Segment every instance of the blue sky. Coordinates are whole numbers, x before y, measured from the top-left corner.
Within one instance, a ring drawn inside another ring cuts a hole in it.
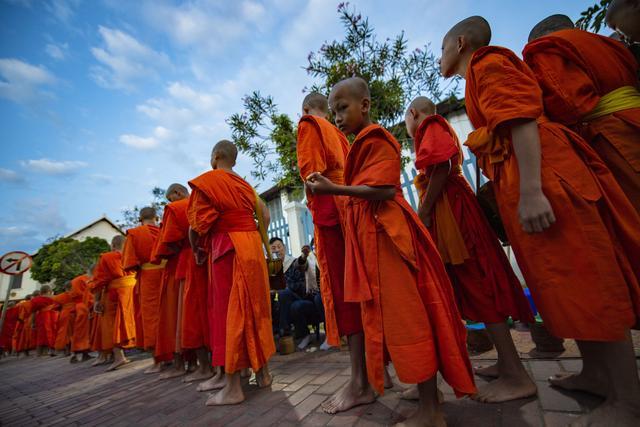
[[[117,221],[123,208],[151,202],[150,188],[185,181],[208,169],[209,150],[217,140],[231,136],[224,119],[241,110],[241,97],[255,90],[272,95],[282,111],[297,119],[303,88],[315,82],[303,71],[308,53],[319,48],[324,41],[341,38],[343,32],[337,17],[335,0],[194,0],[186,2],[105,0],[0,0],[0,138],[2,145],[0,160],[0,189],[3,201],[0,207],[0,254],[8,250],[36,250],[47,238],[72,231],[105,214]],[[533,24],[552,13],[564,13],[575,19],[592,1],[471,1],[364,0],[349,2],[371,21],[380,37],[393,37],[404,29],[411,49],[431,42],[434,50],[439,50],[442,34],[455,22],[470,15],[481,14],[492,23],[494,44],[506,46],[519,53]],[[238,167],[240,173],[249,176],[251,162],[241,157]],[[262,183],[260,189],[267,189],[270,183]]]

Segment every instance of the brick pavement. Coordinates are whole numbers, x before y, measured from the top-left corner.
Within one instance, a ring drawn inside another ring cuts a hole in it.
[[[117,426],[210,426],[225,425],[236,426],[297,425],[320,426],[371,426],[390,425],[401,420],[415,409],[415,403],[399,400],[397,391],[403,388],[398,384],[375,403],[333,416],[323,413],[319,405],[347,381],[349,372],[348,352],[331,351],[275,356],[271,364],[274,380],[273,388],[260,390],[252,383],[246,388],[247,401],[241,405],[215,408],[203,405],[208,394],[196,392],[194,384],[185,384],[178,379],[160,381],[158,377],[142,374],[152,361],[145,355],[134,356],[134,362],[115,372],[105,373],[103,367],[92,368],[89,363],[69,365],[67,358],[7,358],[0,360],[0,423],[4,426],[50,425],[55,426],[77,425],[88,426],[104,425]],[[551,374],[562,370],[577,371],[581,363],[578,359],[544,360],[528,360],[524,363],[539,387],[539,398],[501,404],[479,404],[469,399],[456,399],[447,384],[440,385],[447,399],[443,406],[449,426],[562,426],[599,403],[599,399],[582,393],[564,393],[549,387],[544,380]]]

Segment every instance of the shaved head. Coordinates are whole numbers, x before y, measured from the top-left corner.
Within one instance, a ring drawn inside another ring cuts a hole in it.
[[[574,29],[575,27],[574,23],[568,16],[561,14],[554,14],[544,19],[534,26],[529,35],[528,40],[530,42],[536,39],[554,32],[567,29]]]
[[[489,44],[491,40],[491,29],[489,24],[486,19],[480,16],[472,16],[459,22],[452,27],[445,36],[445,41],[452,38],[463,37],[468,45],[474,50],[476,50]]]
[[[409,106],[407,112],[412,109],[416,110],[418,112],[423,113],[428,115],[432,115],[436,113],[436,107],[434,103],[428,98],[423,96],[419,96],[412,101]]]
[[[212,164],[214,160],[218,161],[223,161],[227,164],[234,166],[236,163],[238,152],[236,145],[232,142],[228,140],[220,140],[213,148],[211,156],[212,158]]]
[[[366,81],[360,77],[351,77],[343,80],[334,85],[329,96],[329,105],[335,117],[335,124],[341,131],[347,135],[352,134],[356,135],[365,127],[372,123],[369,116],[371,105],[371,98],[368,85]]]
[[[48,285],[42,285],[40,289],[40,293],[43,294],[48,294],[52,292],[52,288]]]
[[[332,89],[332,93],[340,91],[347,93],[354,99],[359,100],[366,99],[370,99],[370,93],[369,88],[367,82],[363,78],[359,77],[352,77],[339,81]]]
[[[303,111],[312,111],[324,113],[325,115],[328,114],[328,100],[326,96],[320,93],[316,92],[312,92],[307,95],[304,99],[302,105]]]
[[[148,220],[153,220],[158,216],[154,207],[145,207],[141,209],[139,214],[140,218],[141,221]]]
[[[117,236],[114,236],[111,242],[111,247],[113,251],[122,250],[124,246],[124,244],[126,239],[125,236],[119,235],[115,235]]]
[[[183,199],[189,196],[189,192],[187,188],[183,185],[178,183],[173,183],[166,189],[165,196],[168,200],[173,201]]]
[[[33,291],[33,292],[31,296],[33,297],[40,296],[41,294],[40,290],[37,290]]]

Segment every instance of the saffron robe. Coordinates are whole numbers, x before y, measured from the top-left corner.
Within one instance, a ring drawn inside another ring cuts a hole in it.
[[[127,273],[122,267],[120,251],[111,251],[101,255],[95,268],[93,276],[95,290],[105,289],[103,296],[104,311],[101,317],[100,325],[101,331],[101,351],[111,351],[114,347],[125,348],[131,348],[135,346],[135,334],[136,330],[133,292],[135,285],[135,274]]]
[[[8,352],[12,352],[14,349],[13,338],[18,322],[18,318],[19,310],[17,306],[15,306],[7,309],[0,337],[0,347],[3,351]]]
[[[464,177],[461,168],[463,155],[456,133],[442,116],[433,115],[424,119],[418,128],[414,139],[416,158],[416,169],[420,172],[415,181],[421,200],[424,204],[429,180],[434,165],[449,161],[451,166],[449,175],[432,211],[432,224],[429,231],[444,261],[451,280],[461,313],[465,319],[479,322],[492,323],[504,322],[508,317],[528,323],[534,320],[528,301],[516,276],[496,236],[485,217],[472,189]]]
[[[400,184],[401,158],[399,144],[392,135],[379,125],[373,124],[360,131],[350,149],[346,162],[344,176],[346,186],[393,186],[397,191],[392,200],[369,200],[348,196],[345,213],[346,258],[345,263],[345,297],[347,301],[360,302],[364,329],[367,370],[370,383],[381,395],[384,391],[384,355],[387,350],[400,381],[407,383],[421,383],[433,377],[439,370],[458,396],[476,392],[466,346],[466,332],[457,308],[452,288],[439,254],[426,229],[403,196]]]
[[[211,332],[212,366],[223,366],[228,374],[250,366],[254,371],[260,370],[275,351],[272,329],[269,281],[261,238],[254,217],[257,196],[253,188],[239,176],[223,170],[212,170],[188,182],[193,191],[189,200],[188,218],[190,225],[202,238],[201,246],[208,251],[209,273],[208,292],[213,293],[212,304],[209,317]]]
[[[70,346],[73,334],[73,325],[75,318],[75,302],[71,301],[62,305],[58,318],[54,348],[55,350],[60,351]]]
[[[320,287],[325,315],[326,334],[328,343],[334,346],[340,346],[340,336],[351,335],[362,331],[362,326],[359,303],[344,302],[344,238],[342,224],[344,205],[344,198],[330,195],[316,195],[306,190],[307,203],[313,217],[317,258],[320,272]],[[342,132],[325,119],[311,115],[304,115],[299,122],[297,130],[297,158],[301,177],[303,181],[313,172],[319,172],[336,184],[344,184],[344,163],[349,149],[348,141]]]
[[[542,89],[545,113],[552,120],[569,126],[576,131],[590,144],[610,170],[637,211],[640,212],[640,108],[628,108],[591,119],[587,118],[604,96],[624,86],[638,88],[638,64],[628,48],[617,40],[577,29],[557,31],[530,42],[523,51],[524,60],[531,67]]]
[[[94,302],[89,276],[85,275],[80,275],[71,280],[71,287],[70,296],[75,306],[75,315],[72,329],[73,331],[71,345],[71,351],[76,352],[81,352],[88,351],[90,347],[90,321],[89,314]]]
[[[469,118],[476,130],[470,134],[466,144],[475,154],[484,173],[493,181],[498,205],[505,228],[526,282],[548,329],[556,336],[582,340],[605,341],[624,341],[627,329],[635,324],[640,308],[638,278],[640,267],[640,219],[609,171],[584,140],[564,126],[550,121],[543,116],[542,94],[534,75],[527,65],[508,49],[490,46],[479,49],[472,57],[466,73],[466,105]],[[511,145],[510,120],[537,120],[540,138],[542,190],[553,208],[556,222],[541,233],[528,234],[524,232],[518,218],[519,187],[518,165]]]
[[[35,344],[32,339],[33,333],[32,305],[30,301],[24,300],[16,306],[19,308],[18,320],[18,324],[15,331],[16,351],[18,353],[32,349]]]
[[[47,347],[53,349],[55,344],[57,329],[58,312],[54,310],[55,305],[51,299],[51,298],[44,296],[37,296],[31,299],[32,309],[35,314],[36,345],[40,347]]]
[[[123,251],[122,260],[123,268],[127,271],[136,272],[137,283],[134,293],[137,308],[135,313],[140,316],[136,318],[136,342],[138,346],[147,349],[154,348],[157,335],[160,307],[160,300],[162,288],[162,281],[164,270],[164,264],[157,265],[150,262],[155,244],[160,230],[158,226],[148,224],[127,230],[127,237]]]

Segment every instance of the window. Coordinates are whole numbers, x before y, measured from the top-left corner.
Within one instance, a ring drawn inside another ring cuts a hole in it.
[[[11,276],[10,281],[10,289],[20,289],[22,286],[22,282],[23,274],[19,274],[21,275],[15,275]]]

